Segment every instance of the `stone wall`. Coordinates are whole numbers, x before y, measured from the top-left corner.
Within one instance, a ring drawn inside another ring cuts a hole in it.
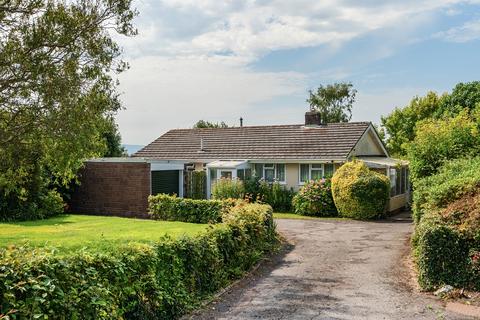
[[[122,216],[129,217],[147,217],[148,204],[147,200],[150,193],[150,164],[141,162],[87,162],[81,171],[79,177],[81,184],[73,193],[70,205],[71,211],[75,213]]]

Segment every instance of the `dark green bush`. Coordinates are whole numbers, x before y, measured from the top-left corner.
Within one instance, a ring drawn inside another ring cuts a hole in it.
[[[415,222],[419,222],[422,215],[429,210],[433,210],[447,206],[450,202],[454,201],[462,196],[475,190],[480,186],[480,157],[470,159],[461,159],[448,162],[441,168],[437,174],[418,180],[415,184],[413,195],[413,214]]]
[[[201,301],[253,266],[264,253],[274,248],[277,243],[271,207],[257,204],[240,204],[225,215],[225,222],[211,227],[208,231],[197,236],[174,239],[166,237],[156,242],[116,247],[105,253],[79,252],[60,253],[52,249],[34,249],[26,247],[0,249],[0,317],[8,314],[10,318],[29,319],[43,318],[58,319],[174,319],[191,310]]]
[[[269,204],[275,212],[290,212],[292,209],[292,200],[295,194],[292,188],[289,189],[279,183],[280,182],[269,183],[254,176],[245,182],[245,199],[249,202],[256,202]]]
[[[316,216],[336,216],[338,213],[333,199],[331,187],[331,179],[322,179],[320,180],[308,181],[293,198],[293,204],[294,212],[301,215]]]
[[[225,210],[228,210],[237,203],[233,200],[229,199],[223,200],[199,200],[183,198],[179,198],[175,196],[171,196],[166,194],[158,194],[160,195],[150,196],[148,200],[149,204],[149,213],[153,219],[164,220],[189,222],[194,223],[216,223],[221,221],[221,217]]]
[[[18,195],[10,195],[6,196],[0,191],[0,221],[14,221],[31,220],[44,219],[58,215],[64,212],[64,202],[60,194],[55,190],[42,190],[34,195],[30,195],[22,197]]]
[[[479,256],[480,244],[480,239],[479,234],[473,236],[464,232],[449,221],[449,219],[443,219],[437,212],[425,215],[417,226],[413,240],[415,256],[418,269],[419,283],[423,289],[430,290],[446,284],[456,287],[465,287],[480,290]]]
[[[346,217],[357,219],[369,219],[381,216],[385,213],[389,198],[390,184],[389,178],[384,175],[370,170],[362,161],[354,160],[343,165],[336,171],[332,178],[332,190],[334,201],[340,215]]]

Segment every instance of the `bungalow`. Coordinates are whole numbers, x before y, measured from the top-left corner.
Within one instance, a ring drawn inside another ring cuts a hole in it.
[[[390,158],[388,152],[375,129],[370,122],[322,123],[319,114],[308,111],[305,115],[305,123],[296,125],[245,126],[226,128],[178,129],[169,131],[136,153],[131,158],[121,159],[96,159],[87,164],[86,169],[97,166],[97,173],[99,163],[116,163],[114,173],[130,176],[120,184],[124,186],[135,180],[128,171],[122,171],[122,162],[131,165],[133,163],[142,164],[147,175],[135,183],[145,190],[136,197],[146,202],[146,194],[173,193],[183,196],[185,172],[189,170],[206,170],[207,174],[206,196],[210,197],[212,184],[219,178],[246,179],[255,175],[269,182],[276,181],[288,188],[298,189],[309,180],[331,176],[341,164],[354,158],[362,160],[371,168],[390,177],[391,185],[391,197],[388,210],[392,211],[404,207],[409,200],[409,187],[407,163]],[[97,183],[103,179],[96,177],[95,194],[116,188],[114,186],[102,186]],[[127,195],[122,195],[124,188],[118,188],[116,203],[121,204]],[[113,211],[108,205],[102,204],[103,210]],[[88,181],[83,183],[81,188],[88,188]],[[92,177],[92,172],[87,170],[86,175]],[[130,210],[126,204],[121,210]],[[134,211],[144,210],[137,206]],[[110,175],[108,168],[104,174]],[[148,180],[148,188],[144,185]],[[95,209],[90,205],[89,210]]]

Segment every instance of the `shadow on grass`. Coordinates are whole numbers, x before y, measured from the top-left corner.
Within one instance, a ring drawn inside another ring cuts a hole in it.
[[[71,221],[68,221],[68,215],[58,215],[58,216],[47,218],[48,219],[34,220],[21,221],[5,222],[4,224],[20,226],[25,227],[52,226],[55,225],[61,225],[75,223]]]

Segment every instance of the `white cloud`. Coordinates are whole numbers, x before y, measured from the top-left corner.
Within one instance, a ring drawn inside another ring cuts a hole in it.
[[[440,32],[435,34],[433,37],[443,39],[447,41],[461,43],[467,42],[475,40],[480,39],[480,20],[475,20],[467,22],[461,26],[452,28],[446,31]]]
[[[260,103],[300,93],[305,94],[309,74],[334,79],[347,79],[352,73],[349,66],[333,67],[317,65],[307,74],[288,72],[258,72],[250,69],[251,63],[275,50],[303,48],[324,45],[327,51],[339,50],[344,43],[366,35],[372,32],[385,33],[386,40],[366,54],[352,52],[352,61],[380,59],[392,54],[399,46],[413,42],[417,26],[429,23],[437,12],[449,13],[457,4],[472,1],[452,0],[432,0],[422,1],[412,0],[379,2],[375,1],[303,0],[137,0],[135,4],[141,14],[136,21],[140,34],[134,38],[118,38],[119,43],[124,47],[126,59],[131,63],[131,69],[120,77],[124,103],[127,109],[119,113],[118,120],[125,143],[147,143],[170,128],[191,126],[198,119],[235,122],[238,117],[255,112],[254,121],[269,119],[271,123],[288,121],[300,106],[286,106],[281,113],[273,114],[255,107]],[[365,100],[376,106],[382,105],[373,96],[366,100],[359,95],[360,110],[370,117]],[[454,38],[454,34],[470,30],[470,39],[475,33],[475,25],[445,35]]]
[[[247,117],[252,125],[254,118],[261,121],[265,116],[264,111],[252,107],[256,104],[267,101],[276,97],[287,96],[304,91],[305,85],[303,75],[291,72],[279,73],[267,73],[253,72],[238,65],[224,63],[216,59],[203,59],[191,58],[173,59],[157,57],[145,57],[131,61],[131,69],[120,76],[122,98],[128,109],[120,112],[117,118],[125,143],[148,143],[169,129],[191,127],[196,121],[201,119],[217,121],[226,121],[231,125],[236,124],[240,116]]]

